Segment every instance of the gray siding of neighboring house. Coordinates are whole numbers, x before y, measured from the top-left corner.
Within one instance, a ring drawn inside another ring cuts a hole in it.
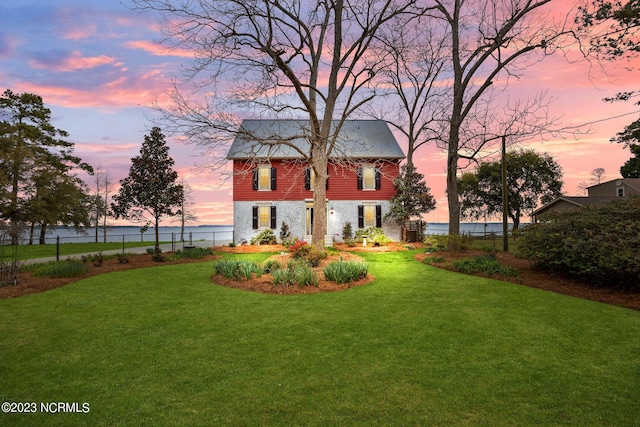
[[[249,241],[264,229],[253,229],[253,221],[252,212],[253,206],[264,204],[276,207],[276,227],[273,231],[279,241],[281,225],[283,221],[288,225],[292,238],[296,237],[302,240],[305,238],[305,218],[307,201],[277,201],[269,202],[235,201],[234,206],[234,242],[238,244]],[[377,201],[358,200],[356,201],[328,201],[327,206],[327,235],[331,237],[333,241],[342,242],[342,231],[346,222],[351,222],[354,235],[358,228],[358,206],[366,204],[381,205],[382,217],[390,210],[390,201]],[[382,228],[386,236],[395,241],[400,241],[400,227],[392,221],[382,221]],[[330,213],[332,207],[334,214]]]

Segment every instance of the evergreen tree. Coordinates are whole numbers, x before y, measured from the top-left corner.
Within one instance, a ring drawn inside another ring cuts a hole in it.
[[[51,113],[44,105],[41,97],[31,93],[15,94],[10,90],[6,90],[0,97],[0,218],[9,222],[12,244],[18,244],[19,230],[28,223],[48,217],[47,224],[61,223],[67,225],[68,216],[61,213],[65,206],[77,202],[64,198],[53,199],[50,203],[37,203],[33,198],[37,193],[36,180],[44,174],[48,176],[50,189],[55,191],[54,184],[63,182],[74,186],[74,192],[49,191],[49,197],[76,197],[83,198],[84,188],[71,172],[75,168],[80,168],[92,174],[92,168],[77,157],[72,155],[74,144],[65,140],[67,132],[56,128],[50,123]]]
[[[145,222],[144,229],[153,224],[155,228],[155,252],[159,254],[159,225],[162,219],[180,214],[180,207],[184,198],[182,185],[176,184],[178,174],[173,169],[175,162],[169,155],[169,148],[166,144],[165,137],[161,132],[160,128],[154,126],[149,136],[145,135],[141,150],[140,155],[133,158],[128,177],[120,181],[121,186],[118,194],[114,197],[114,201],[111,205],[115,219],[124,218],[136,222]]]
[[[394,186],[397,193],[392,197],[390,211],[385,215],[385,219],[390,218],[394,220],[401,228],[402,240],[406,241],[406,222],[414,217],[418,217],[422,214],[427,213],[434,209],[436,203],[434,197],[430,194],[430,190],[423,179],[424,175],[417,172],[414,164],[406,164],[401,167],[401,173],[394,181]]]

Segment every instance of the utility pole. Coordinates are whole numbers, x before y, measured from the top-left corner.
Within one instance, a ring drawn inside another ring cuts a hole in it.
[[[503,214],[503,250],[505,253],[508,252],[508,201],[507,176],[506,153],[506,136],[502,135],[502,192]]]

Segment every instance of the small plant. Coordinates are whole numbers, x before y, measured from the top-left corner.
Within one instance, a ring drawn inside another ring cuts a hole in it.
[[[360,279],[366,277],[368,270],[368,266],[366,263],[350,261],[344,261],[340,260],[327,265],[323,270],[326,279],[340,284],[349,283]]]
[[[125,254],[117,254],[116,256],[119,264],[125,264],[129,263],[129,259],[127,255]]]
[[[177,259],[185,258],[188,259],[197,259],[205,257],[205,256],[213,254],[212,248],[204,247],[193,247],[195,248],[186,249],[182,251],[179,250],[174,253],[177,257]]]
[[[327,258],[327,253],[310,246],[306,242],[302,241],[297,241],[288,247],[291,254],[292,258],[297,259],[304,259],[309,263],[311,267],[317,267],[323,259]]]
[[[319,281],[316,275],[307,262],[304,260],[298,259],[300,260],[292,260],[288,263],[287,268],[278,269],[272,272],[272,280],[273,286],[282,285],[286,287],[293,285],[296,285],[301,287],[308,286],[318,286]]]
[[[303,258],[310,252],[311,248],[305,241],[297,240],[290,244],[288,248],[293,258]]]
[[[233,247],[232,248],[236,247],[236,243],[234,242],[230,242],[229,245],[229,247]]]
[[[365,229],[361,229],[356,232],[354,240],[358,243],[362,243],[366,235],[367,243],[371,243],[377,246],[384,246],[390,243],[392,240],[386,236],[381,228],[374,227],[370,227]]]
[[[162,252],[160,248],[155,248],[155,250],[153,250],[153,254],[151,258],[154,262],[163,262],[165,261],[165,257],[162,254]]]
[[[259,277],[263,274],[264,270],[260,265],[254,262],[244,260],[240,261],[231,259],[232,260],[219,260],[214,265],[214,274],[220,274],[227,279],[238,280],[249,280],[254,276]]]
[[[89,257],[95,267],[99,267],[102,266],[104,259],[102,253],[99,253],[95,255]]]
[[[434,235],[428,238],[431,243],[435,243],[434,247],[438,250],[451,251],[455,252],[468,249],[469,245],[464,240],[462,236],[458,235]]]
[[[491,275],[492,274],[498,274],[509,277],[519,276],[518,270],[501,264],[494,255],[481,255],[470,258],[453,261],[453,266],[456,271],[467,274],[481,272]]]
[[[78,276],[86,273],[89,269],[87,264],[77,260],[66,260],[64,261],[54,261],[42,264],[34,268],[33,273],[35,276],[53,278],[65,278]]]
[[[431,257],[426,257],[423,261],[424,264],[431,265],[437,263],[443,263],[445,260],[445,258],[440,256],[429,256]]]
[[[286,245],[286,242],[289,242],[291,235],[288,224],[287,223],[283,221],[281,224],[279,236],[282,243]]]
[[[276,260],[270,260],[265,263],[265,264],[263,268],[264,272],[267,273],[273,273],[274,271],[282,268],[282,265]]]
[[[255,236],[250,239],[250,244],[255,245],[272,245],[277,243],[275,234],[274,234],[272,229],[267,228]]]
[[[345,221],[342,231],[342,236],[344,241],[347,245],[351,245],[355,243],[353,237],[353,232],[351,222],[347,221],[346,223]]]

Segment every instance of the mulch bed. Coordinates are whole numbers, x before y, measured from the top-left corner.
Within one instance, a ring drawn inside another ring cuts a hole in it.
[[[551,275],[532,268],[529,261],[517,258],[511,254],[498,253],[497,256],[502,264],[518,269],[520,276],[516,278],[492,276],[497,279],[517,283],[522,285],[624,307],[640,311],[640,294],[608,289],[601,289],[570,279]],[[104,261],[101,267],[91,267],[88,272],[78,277],[54,279],[36,277],[25,271],[20,271],[19,284],[15,286],[0,287],[0,299],[13,298],[50,290],[92,276],[122,270],[205,261],[218,259],[220,255],[211,255],[198,259],[182,259],[160,263],[154,262],[148,254],[128,256],[129,263],[121,264],[116,259]],[[274,288],[270,281],[270,275],[264,275],[259,280],[243,281],[231,281],[215,276],[215,282],[220,285],[260,292],[285,294],[327,292],[339,291],[367,283],[374,279],[371,275],[360,281],[351,284],[339,285],[325,280],[320,270],[329,262],[339,259],[350,260],[361,260],[357,253],[363,251],[372,252],[399,251],[408,250],[402,245],[394,244],[383,247],[369,247],[338,245],[339,253],[330,255],[317,269],[320,280],[319,286],[302,288],[295,286]],[[477,251],[465,251],[461,252],[440,252],[432,254],[417,254],[416,259],[420,261],[429,256],[437,256],[443,258],[443,262],[432,264],[437,267],[452,270],[451,264],[454,259],[469,258],[485,252]],[[215,252],[247,253],[252,252],[286,252],[282,245],[266,245],[260,246],[245,245],[232,248],[227,246],[214,248]],[[274,255],[276,259],[282,255]]]

